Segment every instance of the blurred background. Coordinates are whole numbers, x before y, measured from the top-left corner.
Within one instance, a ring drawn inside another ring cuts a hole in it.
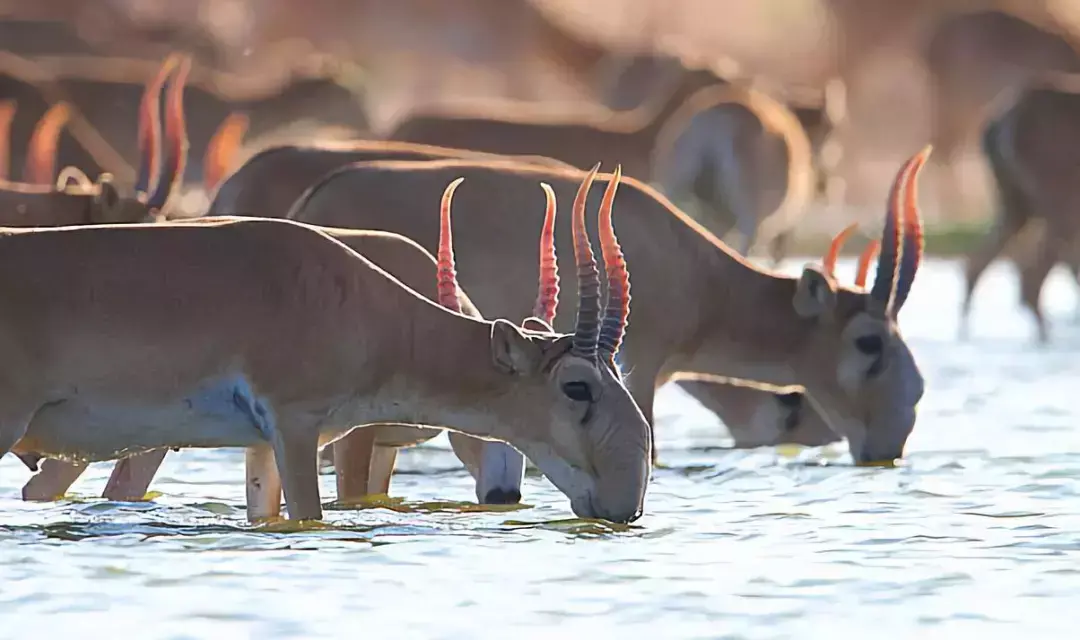
[[[196,59],[186,99],[191,150],[187,180],[197,188],[203,147],[225,114],[232,110],[261,111],[263,125],[248,132],[246,150],[281,141],[388,136],[409,115],[434,109],[507,110],[507,105],[552,117],[602,123],[655,98],[664,86],[662,69],[639,71],[641,56],[670,56],[686,70],[707,70],[723,82],[752,87],[799,112],[813,146],[818,189],[795,234],[806,243],[835,232],[849,220],[878,226],[889,183],[901,162],[928,142],[935,144],[933,163],[923,174],[921,198],[932,253],[961,250],[967,236],[977,237],[993,217],[991,186],[979,146],[980,129],[1007,92],[1039,70],[1074,66],[1080,34],[1080,2],[1073,0],[298,0],[33,0],[1,0],[0,11],[0,98],[18,102],[11,138],[13,176],[35,121],[48,106],[62,99],[75,106],[60,151],[86,171],[104,170],[130,182],[137,162],[134,121],[138,92],[165,55],[174,50],[188,51]],[[610,89],[640,79],[639,96],[621,101]]]

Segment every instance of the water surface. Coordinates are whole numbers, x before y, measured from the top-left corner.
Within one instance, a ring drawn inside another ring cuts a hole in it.
[[[979,633],[984,640],[1021,632],[1037,638],[1073,638],[1080,588],[1080,326],[1073,322],[1077,290],[1064,271],[1056,272],[1046,292],[1055,341],[1051,349],[1037,348],[1030,319],[1016,306],[1017,288],[1011,268],[996,264],[980,286],[969,342],[956,340],[961,274],[957,261],[929,260],[900,319],[928,383],[904,467],[893,469],[855,469],[843,449],[724,451],[730,442],[718,420],[673,386],[663,389],[658,400],[658,439],[662,460],[647,500],[647,515],[628,529],[572,521],[567,502],[546,480],[530,473],[524,490],[529,509],[469,513],[454,502],[472,499],[472,483],[444,440],[402,453],[392,492],[408,501],[383,507],[326,512],[327,528],[296,533],[254,529],[245,523],[241,451],[189,451],[170,455],[151,489],[161,494],[150,503],[110,503],[97,499],[111,466],[95,465],[72,489],[78,500],[30,505],[17,499],[29,472],[10,455],[0,465],[0,638],[125,636],[139,638],[247,637],[544,638],[591,633],[639,638],[847,638],[954,638],[961,633]],[[333,477],[323,477],[324,501],[333,497]],[[840,264],[842,277],[851,278],[851,261]]]

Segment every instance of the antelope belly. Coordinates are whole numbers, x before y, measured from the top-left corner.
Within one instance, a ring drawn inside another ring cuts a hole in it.
[[[242,376],[231,376],[203,386],[169,401],[151,404],[136,398],[100,399],[77,396],[42,408],[30,424],[25,439],[31,449],[48,456],[92,461],[112,459],[139,452],[164,447],[247,447],[268,441],[274,431],[274,418],[269,403],[253,394],[250,384]]]

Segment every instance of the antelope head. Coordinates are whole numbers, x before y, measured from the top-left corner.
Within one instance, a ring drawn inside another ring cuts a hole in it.
[[[861,289],[872,253],[864,254],[856,289],[839,289],[832,273],[839,242],[826,258],[823,268],[808,264],[797,283],[793,303],[798,316],[816,325],[798,357],[796,366],[803,370],[809,399],[837,433],[847,438],[853,459],[859,464],[888,463],[903,455],[903,449],[915,423],[917,405],[924,392],[923,376],[899,330],[897,315],[908,297],[923,253],[922,225],[917,205],[917,175],[931,153],[929,145],[905,163],[895,179],[889,198],[875,282],[869,292]]]
[[[529,317],[519,327],[505,320],[493,321],[490,338],[491,362],[503,388],[488,405],[508,431],[504,438],[525,454],[570,499],[574,512],[582,517],[598,517],[626,523],[640,516],[651,465],[651,437],[648,423],[627,390],[615,360],[626,329],[629,310],[629,279],[627,267],[613,230],[612,208],[621,173],[617,169],[605,192],[600,211],[601,250],[608,279],[608,295],[601,309],[599,269],[586,231],[585,199],[599,169],[599,163],[585,176],[573,204],[573,238],[579,293],[576,327],[573,334],[556,334],[549,325],[557,310],[558,283],[551,240],[542,240],[540,288],[536,309],[542,317]],[[447,187],[439,249],[439,303],[453,309],[458,297],[448,221],[450,198],[460,179]],[[554,194],[544,185],[550,218],[554,219]],[[549,236],[546,222],[542,239]]]
[[[94,183],[76,167],[65,167],[56,179],[56,190],[62,194],[91,196],[88,223],[103,224],[160,221],[165,219],[164,209],[174,189],[183,179],[188,147],[183,101],[183,91],[190,69],[190,58],[173,55],[166,59],[158,73],[147,86],[140,104],[138,141],[140,161],[133,197],[122,196],[114,184],[112,175],[104,173]],[[59,130],[69,117],[68,107],[59,102],[41,120],[32,139],[26,175],[38,183],[51,182]],[[160,96],[166,92],[164,146],[159,121]],[[159,158],[164,147],[164,158]]]

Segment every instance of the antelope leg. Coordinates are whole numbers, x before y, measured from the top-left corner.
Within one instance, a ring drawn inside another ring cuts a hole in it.
[[[376,428],[358,428],[332,444],[333,458],[337,490],[337,501],[344,503],[357,499],[367,494],[372,470],[372,461],[376,432]]]
[[[248,448],[245,454],[247,516],[250,523],[280,517],[282,487],[275,461],[274,451],[269,444],[261,444],[255,447]]]
[[[87,467],[89,463],[81,462],[77,463],[51,458],[45,458],[40,464],[40,470],[32,476],[22,489],[22,497],[24,501],[51,501],[60,499],[81,475]]]
[[[109,500],[120,501],[138,501],[143,499],[146,494],[150,484],[168,452],[168,448],[162,448],[119,460],[114,467],[102,496]]]

